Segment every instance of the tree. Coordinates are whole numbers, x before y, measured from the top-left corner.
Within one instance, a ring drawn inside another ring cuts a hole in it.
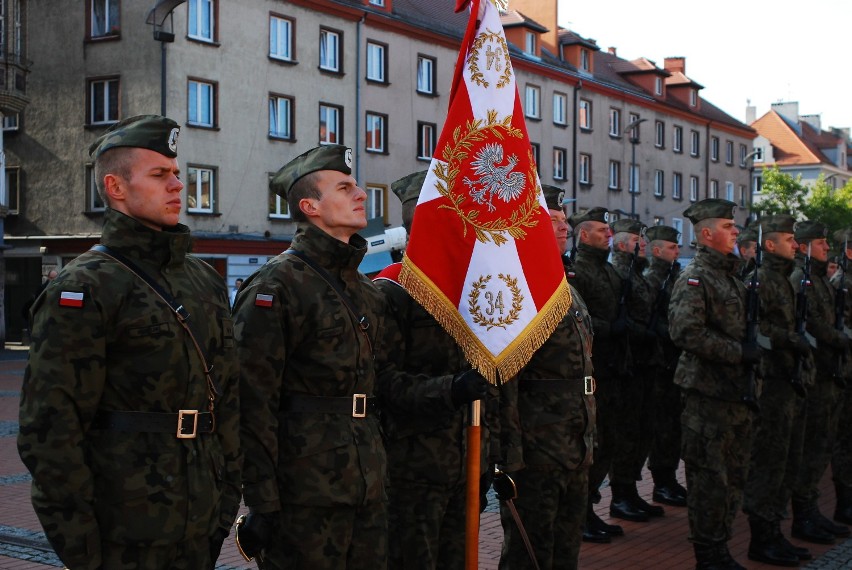
[[[852,227],[852,181],[847,182],[846,186],[836,189],[824,181],[825,176],[821,175],[812,188],[803,212],[804,216],[808,219],[820,221],[828,227],[830,236],[837,230]]]
[[[762,215],[767,215],[787,213],[798,219],[803,218],[809,189],[801,181],[801,174],[795,179],[790,175],[779,170],[776,164],[769,168],[764,168],[762,172],[762,190],[763,198],[754,204],[754,208]]]

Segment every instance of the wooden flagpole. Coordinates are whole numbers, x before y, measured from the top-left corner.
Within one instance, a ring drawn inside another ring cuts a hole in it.
[[[481,400],[473,401],[470,408],[471,416],[470,424],[467,429],[466,493],[465,570],[478,570],[479,531],[480,515],[480,488],[481,434]]]

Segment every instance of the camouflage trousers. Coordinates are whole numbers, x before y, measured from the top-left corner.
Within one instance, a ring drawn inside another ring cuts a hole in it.
[[[335,570],[345,568],[349,570],[384,570],[387,566],[387,534],[388,530],[387,505],[383,502],[376,502],[356,507],[343,506],[319,507],[287,504],[283,506],[280,522],[280,531],[270,547],[264,549],[264,563],[257,565],[262,570],[305,569],[318,570]]]
[[[596,420],[595,445],[593,455],[593,464],[589,467],[588,484],[590,499],[594,502],[598,502],[600,498],[598,489],[608,474],[612,465],[614,451],[618,435],[616,429],[618,412],[615,405],[620,400],[620,381],[615,378],[597,379],[597,388],[595,393],[596,409]]]
[[[126,570],[201,570],[213,569],[214,564],[211,560],[210,543],[209,538],[205,537],[197,540],[182,542],[166,546],[138,546],[105,542],[101,544],[102,563],[101,567],[105,569]]]
[[[837,429],[837,435],[833,450],[831,462],[833,479],[836,485],[847,488],[852,489],[852,379],[847,379],[847,387],[842,391]]]
[[[512,474],[517,487],[517,498],[514,502],[531,543],[541,570],[576,569],[578,565],[582,533],[582,525],[585,519],[588,490],[588,472],[584,469],[571,471],[558,467],[531,466]],[[499,566],[500,570],[518,570],[532,568],[531,561],[517,526],[507,505],[501,502],[501,523],[505,533]]]
[[[819,496],[819,483],[830,463],[837,432],[838,418],[842,401],[840,397],[841,389],[829,376],[819,377],[814,385],[808,388],[803,449],[801,463],[793,490],[793,502],[808,507],[816,507]]]
[[[801,462],[804,437],[806,399],[796,395],[789,380],[785,378],[769,378],[764,381],[762,394],[759,399],[760,411],[755,423],[754,440],[757,444],[753,446],[744,496],[743,509],[750,519],[774,523],[781,520],[792,492]]]
[[[727,402],[705,396],[693,390],[685,391],[684,410],[681,416],[682,430],[682,456],[685,462],[688,498],[689,541],[701,544],[711,544],[725,542],[731,538],[733,522],[742,502],[743,490],[748,472],[749,461],[752,445],[752,432],[753,414],[745,405],[737,402]]]
[[[388,491],[389,501],[389,568],[396,570],[463,568],[465,559],[465,511],[466,489],[464,484],[448,487],[405,481],[392,481]]]
[[[635,486],[635,482],[641,480],[641,473],[650,452],[653,438],[652,426],[653,418],[653,376],[649,373],[648,362],[636,363],[632,377],[622,380],[620,397],[617,403],[615,428],[617,437],[612,459],[611,482],[614,489],[623,485],[631,488]]]
[[[660,485],[670,484],[676,481],[676,472],[680,461],[681,435],[681,423],[680,418],[683,408],[681,389],[673,381],[673,371],[663,367],[657,367],[655,371],[652,408],[653,412],[653,440],[648,464],[655,484]]]

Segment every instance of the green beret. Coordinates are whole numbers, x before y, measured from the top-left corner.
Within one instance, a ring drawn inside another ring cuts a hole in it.
[[[570,217],[569,222],[572,228],[576,228],[580,224],[587,221],[594,221],[602,223],[609,223],[609,213],[607,209],[603,207],[595,207],[590,209],[575,213]]]
[[[132,147],[149,149],[173,159],[177,156],[177,140],[180,127],[174,120],[158,115],[137,115],[123,120],[113,125],[89,146],[89,155],[96,159],[105,151],[118,147]]]
[[[727,200],[715,198],[708,198],[700,201],[692,205],[684,211],[684,215],[694,224],[703,220],[716,218],[727,219],[733,219],[736,211],[736,203]]]
[[[622,218],[612,223],[611,225],[613,233],[620,233],[625,232],[641,236],[646,228],[647,226],[643,223],[637,220],[630,218]]]
[[[287,194],[295,183],[303,177],[313,172],[324,170],[338,171],[347,174],[351,174],[352,160],[352,149],[342,145],[322,145],[312,149],[293,159],[276,172],[270,181],[270,190],[286,199]]]
[[[794,237],[796,241],[819,239],[827,237],[828,231],[825,225],[817,221],[804,220],[797,222],[794,226]]]
[[[649,241],[666,241],[674,243],[678,243],[680,232],[673,227],[662,225],[648,227],[644,233]]]
[[[756,242],[758,238],[758,231],[754,226],[750,226],[743,229],[739,234],[736,239],[736,243],[740,244],[751,241]]]
[[[852,228],[847,228],[845,229],[840,229],[834,232],[833,237],[835,242],[841,247],[848,242],[852,243]]]
[[[564,204],[565,191],[558,187],[552,185],[542,184],[541,186],[548,209],[557,210],[561,210]]]
[[[429,170],[423,170],[415,172],[397,180],[391,184],[391,188],[394,193],[399,199],[402,205],[409,201],[418,199],[425,179]]]
[[[760,225],[764,235],[775,232],[782,233],[794,233],[794,229],[796,224],[795,220],[790,214],[778,214],[774,215],[766,216],[760,219]]]

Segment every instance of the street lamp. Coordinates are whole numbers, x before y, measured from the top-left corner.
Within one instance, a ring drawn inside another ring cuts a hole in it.
[[[187,0],[158,0],[154,7],[150,10],[147,16],[146,23],[153,26],[153,36],[155,40],[161,42],[161,115],[166,116],[166,44],[174,41],[173,16],[174,9]],[[166,30],[164,25],[166,18],[170,18],[170,29]]]
[[[639,124],[648,120],[644,118],[636,118],[627,125],[625,130],[630,132],[631,153],[630,178],[629,190],[631,194],[631,218],[636,218],[635,211],[635,199],[637,188],[636,189],[637,184],[635,168],[635,153],[636,145],[639,141],[637,128]]]
[[[749,161],[749,198],[748,203],[749,219],[755,219],[753,211],[752,211],[754,199],[754,194],[755,180],[753,175],[754,169],[754,157],[761,155],[762,150],[758,148],[745,155],[742,160],[741,166],[745,166],[747,161]]]

